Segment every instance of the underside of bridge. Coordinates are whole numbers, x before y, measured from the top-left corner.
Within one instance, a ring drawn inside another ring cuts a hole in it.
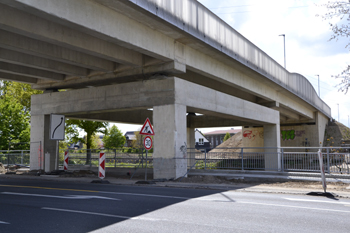
[[[155,134],[154,167],[155,178],[176,178],[186,173],[187,165],[181,146],[194,147],[194,128],[231,126],[261,127],[264,131],[264,146],[277,147],[281,146],[280,126],[313,125],[314,143],[322,142],[324,129],[330,115],[330,109],[317,95],[309,82],[301,75],[288,72],[254,45],[195,0],[144,1],[98,0],[49,0],[44,2],[37,0],[0,0],[0,79],[29,83],[36,89],[44,90],[44,94],[32,97],[31,128],[31,142],[41,142],[44,153],[49,152],[53,158],[47,170],[55,169],[56,142],[48,139],[49,114],[62,114],[69,118],[141,124],[149,117],[154,125]],[[37,155],[37,149],[33,148],[31,152],[31,169],[39,169],[41,165]],[[277,155],[268,159],[270,166],[266,168],[278,170],[279,160]]]

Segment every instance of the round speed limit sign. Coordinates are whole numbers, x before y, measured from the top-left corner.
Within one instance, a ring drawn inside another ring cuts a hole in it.
[[[146,136],[144,139],[144,147],[146,150],[150,150],[152,147],[153,141],[152,143],[152,138],[150,136]]]

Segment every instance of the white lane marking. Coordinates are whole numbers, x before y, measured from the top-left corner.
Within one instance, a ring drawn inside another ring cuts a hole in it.
[[[0,194],[13,195],[29,196],[40,197],[56,198],[65,199],[94,199],[92,198],[100,199],[115,200],[119,201],[120,199],[111,198],[107,197],[95,196],[77,195],[61,196],[48,195],[38,194],[21,193],[7,192],[3,192]]]
[[[11,223],[0,221],[0,224],[9,224]]]
[[[350,213],[350,211],[337,210],[331,209],[314,208],[307,207],[293,206],[288,205],[272,204],[262,203],[246,202],[237,201],[236,203],[245,204],[259,205],[270,206],[282,207],[291,208],[303,209],[314,210],[324,211],[337,212],[346,213]]]
[[[153,197],[166,198],[175,199],[179,199],[188,200],[193,198],[182,197],[174,196],[155,195],[151,194],[144,194],[130,193],[114,192],[109,192],[99,191],[99,193],[111,194],[122,195],[138,196]]]
[[[58,211],[74,213],[85,214],[101,216],[118,218],[134,220],[152,221],[153,222],[157,221],[157,222],[161,221],[165,221],[183,224],[188,224],[202,226],[215,227],[216,229],[221,228],[230,229],[243,230],[243,228],[238,228],[236,225],[233,229],[233,227],[219,226],[207,223],[200,223],[189,221],[182,221],[174,219],[157,218],[153,218],[145,216],[131,217],[118,215],[114,215],[101,213],[90,212],[65,209],[52,208],[48,207],[43,207],[40,209],[47,210]]]
[[[304,199],[288,198],[284,198],[284,199],[292,201],[308,202],[315,202],[326,203],[337,204],[346,205],[350,205],[350,202],[341,202],[334,200],[336,201],[331,201],[315,200]]]
[[[85,214],[96,215],[108,217],[113,217],[118,218],[129,219],[132,217],[125,216],[115,215],[100,213],[90,212],[84,211],[72,210],[66,209],[62,209],[46,207],[43,207],[40,209],[47,210],[59,211],[66,212],[76,213]]]

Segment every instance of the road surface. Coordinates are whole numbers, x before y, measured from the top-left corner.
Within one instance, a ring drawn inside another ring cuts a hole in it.
[[[144,232],[277,232],[350,232],[350,199],[333,199],[324,197],[278,194],[250,193],[234,191],[227,191],[196,189],[189,189],[143,186],[125,186],[106,184],[70,183],[36,180],[0,179],[0,232]]]

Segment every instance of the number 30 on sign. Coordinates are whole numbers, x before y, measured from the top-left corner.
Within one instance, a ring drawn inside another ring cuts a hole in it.
[[[152,139],[150,136],[146,136],[144,139],[144,147],[146,150],[150,150],[151,149],[153,145],[151,144],[153,144]]]

